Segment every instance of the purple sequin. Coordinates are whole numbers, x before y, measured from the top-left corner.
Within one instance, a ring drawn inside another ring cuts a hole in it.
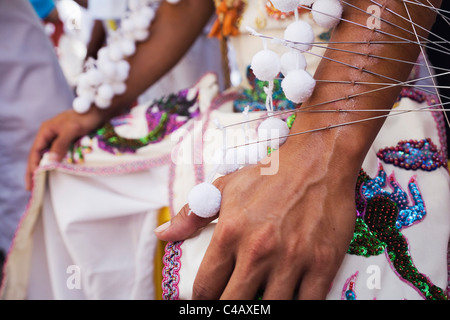
[[[401,141],[394,147],[388,147],[380,150],[377,154],[378,158],[389,164],[408,170],[417,170],[432,171],[442,166],[447,166],[443,153],[437,149],[436,145],[429,139],[424,140],[415,140]]]

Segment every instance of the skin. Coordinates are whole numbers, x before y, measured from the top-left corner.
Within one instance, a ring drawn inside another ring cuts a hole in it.
[[[264,299],[324,299],[344,257],[353,233],[356,215],[355,198],[356,179],[365,156],[385,120],[380,119],[288,138],[287,142],[278,150],[279,170],[276,175],[260,175],[263,164],[248,167],[213,182],[222,191],[222,200],[218,223],[194,282],[193,299],[254,299],[260,289],[264,290]],[[412,66],[381,59],[329,50],[325,56],[356,66],[356,70],[323,58],[315,74],[315,79],[379,82],[387,82],[383,78],[364,72],[361,68],[402,81],[407,79]],[[187,205],[169,222],[155,231],[161,240],[183,240],[216,218],[202,219],[193,214],[188,215],[189,209]],[[394,88],[326,104],[314,109],[383,109],[392,106],[401,88]],[[295,122],[291,133],[303,131],[380,115],[382,112],[337,113],[301,113]],[[410,44],[383,45],[382,44],[343,44],[338,47],[348,50],[415,62],[420,50],[418,46]],[[303,108],[357,93],[372,90],[376,86],[328,83],[319,82],[311,99],[303,104]],[[389,36],[341,21],[329,42],[342,41],[393,40]],[[408,8],[413,19],[429,30],[436,18],[427,10],[411,4]],[[346,6],[343,18],[365,25],[367,20],[366,14]],[[381,17],[411,31],[410,24],[382,8]],[[382,22],[380,30],[416,41],[415,36]],[[403,16],[408,17],[402,1],[377,1]],[[364,10],[374,3],[364,0],[350,2]],[[426,36],[426,31],[418,30],[422,36]],[[437,8],[441,4],[435,0],[434,4]]]
[[[276,153],[279,159],[279,169],[276,175],[261,175],[264,164],[249,166],[213,182],[222,192],[220,218],[194,283],[193,299],[253,299],[259,290],[264,289],[264,299],[324,299],[347,250],[353,232],[355,220],[355,182],[365,156],[384,121],[377,120],[291,137]],[[115,98],[111,107],[107,111],[94,108],[82,116],[70,110],[44,123],[37,135],[30,153],[26,179],[28,188],[32,187],[32,176],[45,150],[49,149],[55,161],[61,161],[72,141],[98,127],[104,122],[125,109],[137,96],[169,70],[187,50],[201,31],[213,12],[213,3],[200,0],[183,0],[176,7],[163,3],[153,24],[149,40],[139,46],[137,52],[129,62],[132,66],[126,94]],[[329,50],[325,54],[330,58],[403,81],[407,79],[411,66],[363,56],[357,56]],[[186,205],[170,222],[155,230],[157,237],[166,241],[184,240],[216,218],[202,219],[193,214],[188,215],[189,209]],[[398,95],[399,87],[320,106],[326,109],[366,109],[385,108],[392,105]],[[349,113],[303,114],[294,122],[292,133],[378,115],[381,112]],[[385,80],[371,74],[323,59],[314,75],[316,79],[378,82]],[[350,44],[339,46],[348,50],[411,61],[415,61],[419,53],[418,46],[406,44],[399,45]],[[372,85],[348,85],[318,82],[314,95],[303,104],[303,108],[344,96],[375,89]],[[331,41],[393,40],[388,36],[347,23],[340,23],[333,34]],[[431,12],[417,6],[408,6],[413,19],[429,30],[435,18]],[[366,25],[368,15],[346,6],[344,18]],[[394,11],[407,17],[402,1],[377,0]],[[412,25],[382,9],[381,17],[410,30]],[[416,41],[414,36],[382,22],[381,30]],[[367,0],[351,1],[364,10],[373,3]],[[435,6],[440,6],[440,1],[432,1]]]
[[[29,153],[28,162],[25,179],[27,189],[31,190],[33,182],[33,174],[38,166],[44,152],[49,151],[49,159],[55,161],[61,161],[73,141],[99,127],[113,117],[127,110],[137,97],[169,71],[185,54],[200,34],[214,12],[214,5],[213,1],[193,0],[184,0],[175,6],[164,1],[161,5],[153,22],[150,27],[150,36],[147,41],[138,44],[136,52],[129,60],[130,66],[130,73],[126,83],[127,91],[123,94],[114,98],[110,107],[105,110],[93,107],[86,113],[80,115],[71,109],[56,116],[44,122],[39,129]]]

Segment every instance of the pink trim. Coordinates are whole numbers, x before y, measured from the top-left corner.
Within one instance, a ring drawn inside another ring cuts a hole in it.
[[[86,176],[103,176],[123,174],[132,173],[162,166],[169,164],[171,160],[170,154],[166,154],[158,158],[154,159],[139,160],[121,163],[105,166],[93,167],[85,166],[78,164],[72,164],[63,162],[59,163],[53,163],[39,167],[36,172],[54,170],[58,170],[63,172]]]
[[[162,272],[163,277],[162,284],[162,296],[163,300],[179,300],[179,291],[178,284],[180,280],[179,271],[181,267],[180,259],[182,254],[181,244],[182,246],[183,241],[179,241],[177,242],[170,242],[166,245],[165,249],[165,253],[163,257],[163,261],[164,265]]]
[[[447,260],[448,266],[447,264],[448,270],[448,277],[447,292],[447,296],[449,300],[450,298],[450,240],[448,246]]]
[[[191,119],[191,121],[194,120],[205,119],[205,122],[202,128],[202,138],[208,126],[210,119],[211,112],[218,109],[225,103],[230,101],[234,101],[239,95],[239,93],[235,92],[220,94],[213,99],[211,103],[209,108],[202,114],[195,118]],[[176,178],[176,164],[172,161],[170,165],[169,172],[169,206],[172,217],[177,214],[174,208],[174,182]],[[193,168],[195,176],[195,184],[197,184],[204,181],[205,172],[204,171],[203,161],[199,164],[193,164]],[[188,134],[190,134],[194,127],[193,122],[186,128],[186,133],[181,139],[182,142]],[[203,160],[203,150],[199,150],[195,149],[194,152],[194,159],[196,159],[198,151]],[[173,148],[173,153],[177,154],[179,149],[180,143],[179,143]]]

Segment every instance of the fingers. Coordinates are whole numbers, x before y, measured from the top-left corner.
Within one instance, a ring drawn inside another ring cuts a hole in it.
[[[34,172],[38,166],[44,152],[49,146],[51,142],[56,136],[56,132],[48,129],[43,125],[38,132],[29,153],[26,172],[25,180],[26,184],[26,189],[31,191],[32,185],[32,181]]]
[[[301,300],[324,300],[329,292],[331,286],[332,278],[325,275],[318,275],[316,271],[306,273],[304,276],[303,276],[299,290],[298,299]]]
[[[26,187],[29,191],[32,186],[32,178],[34,173],[40,162],[45,150],[49,149],[49,160],[60,162],[64,157],[73,141],[85,133],[80,125],[76,121],[77,119],[68,117],[64,114],[63,114],[43,123],[36,136],[29,153],[25,181],[26,179]]]
[[[194,214],[190,209],[187,203],[174,218],[155,229],[154,231],[156,235],[160,240],[167,241],[174,241],[185,240],[193,234],[198,230],[204,227],[219,216],[219,214],[209,218],[202,218]],[[214,185],[222,192],[225,184],[223,177],[220,177],[214,181]]]
[[[207,250],[197,273],[193,288],[192,297],[195,300],[215,300],[219,299],[233,271],[234,265],[234,259],[231,251],[220,247],[217,242],[213,240],[210,244]]]
[[[167,241],[174,241],[185,240],[193,234],[198,230],[204,227],[212,221],[218,217],[216,216],[209,218],[202,218],[198,216],[191,212],[189,206],[186,204],[176,216],[169,221],[155,229],[154,231],[156,235],[160,240]]]
[[[51,160],[59,162],[64,158],[71,144],[75,139],[76,137],[76,133],[72,134],[70,132],[64,133],[66,132],[61,132],[54,140],[50,148],[49,152],[52,156]]]
[[[234,270],[221,296],[221,300],[253,300],[257,298],[258,291],[262,288],[265,282],[265,277],[267,276],[266,269],[261,267],[256,266],[251,270],[245,267],[240,267],[239,263]]]
[[[284,265],[272,273],[268,278],[267,283],[264,290],[263,297],[264,300],[290,300],[296,297],[296,291],[298,287],[298,280],[300,276],[300,268],[291,268],[290,269],[288,265]]]

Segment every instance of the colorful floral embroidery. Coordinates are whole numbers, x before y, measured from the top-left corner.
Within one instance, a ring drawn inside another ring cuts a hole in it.
[[[133,116],[129,113],[116,117],[99,129],[77,141],[71,149],[68,161],[72,163],[82,162],[85,154],[92,150],[92,143],[96,140],[99,148],[109,153],[116,155],[127,153],[134,153],[139,149],[148,145],[159,142],[167,135],[173,132],[185,124],[188,120],[197,116],[200,112],[197,103],[198,93],[191,99],[188,98],[189,90],[185,89],[176,94],[171,94],[153,102],[147,109],[145,113],[145,117],[148,129],[148,134],[138,139],[132,139],[121,137],[116,133],[115,128],[120,126],[129,124]]]
[[[373,179],[369,179],[362,184],[360,192],[361,196],[367,201],[379,196],[381,196],[390,200],[398,206],[399,212],[396,223],[397,230],[403,227],[407,227],[420,220],[426,215],[425,205],[417,185],[415,177],[412,177],[408,185],[409,190],[412,198],[412,205],[409,205],[408,194],[404,191],[402,189],[396,180],[393,172],[388,178],[382,166],[380,163],[378,175]],[[384,189],[387,184],[387,180],[392,191],[390,192]]]
[[[179,271],[181,267],[180,259],[182,254],[181,245],[184,242],[179,241],[177,242],[170,242],[166,245],[165,252],[163,259],[164,266],[163,271],[162,290],[163,288],[163,300],[177,300],[179,297],[178,282],[179,284]]]
[[[392,192],[382,189],[386,184],[386,174],[381,165],[377,177],[371,179],[362,169],[359,176],[357,186],[357,208],[358,218],[357,229],[349,249],[348,253],[369,257],[373,253],[378,254],[382,253],[381,246],[385,247],[388,258],[395,271],[401,279],[413,286],[427,299],[445,300],[446,296],[441,288],[437,287],[424,275],[419,272],[415,266],[410,255],[407,240],[399,230],[421,220],[426,213],[424,204],[414,178],[409,182],[409,186],[413,200],[413,205],[409,206],[406,193],[400,187],[392,174],[389,178],[389,182]],[[363,234],[360,229],[363,224]]]
[[[382,159],[384,162],[392,164],[395,166],[408,170],[417,170],[432,171],[442,166],[447,167],[447,162],[444,155],[430,139],[426,139],[424,140],[415,140],[401,141],[394,147],[390,147],[382,149],[377,153],[378,158]]]

